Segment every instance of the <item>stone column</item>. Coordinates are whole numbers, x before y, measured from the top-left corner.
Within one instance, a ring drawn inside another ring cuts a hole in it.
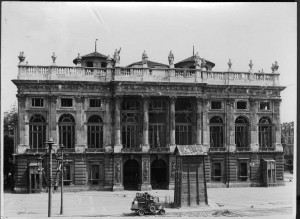
[[[148,191],[152,190],[150,175],[150,155],[142,155],[142,184],[140,186],[140,190],[143,191]]]
[[[281,131],[280,114],[280,105],[281,101],[280,99],[276,99],[275,101],[274,99],[274,107],[273,111],[274,113],[273,120],[273,124],[275,125],[272,129],[272,134],[274,137],[272,138],[273,144],[274,149],[275,147],[275,151],[283,151],[283,147],[281,143]]]
[[[112,123],[111,110],[111,106],[112,98],[110,97],[106,97],[105,100],[105,120],[106,118],[105,125],[105,130],[106,135],[104,137],[105,144],[104,142],[105,150],[107,152],[111,152],[112,150],[112,140],[111,142],[112,134]]]
[[[116,153],[120,153],[122,148],[121,139],[121,123],[120,119],[121,113],[121,102],[122,100],[120,96],[114,96],[115,106],[115,124],[114,126],[115,130],[115,134],[114,151]]]
[[[169,158],[169,182],[168,189],[170,190],[175,188],[175,180],[176,164],[176,157],[174,155],[170,155]]]
[[[203,119],[202,118],[203,135],[202,142],[203,146],[203,150],[207,152],[209,150],[210,144],[210,136],[208,122],[209,124],[208,115],[208,99],[205,98],[201,101],[203,101],[203,109],[202,113]]]
[[[201,108],[202,103],[202,99],[198,98],[196,98],[196,134],[197,132],[196,137],[196,143],[198,146],[202,145],[202,135],[201,137],[202,133],[201,126],[202,126],[201,121],[202,123],[201,118],[201,114],[202,106]]]
[[[236,147],[235,142],[235,131],[234,114],[234,99],[227,99],[226,102],[226,123],[227,127],[226,128],[227,132],[225,133],[227,141],[226,144],[228,147],[230,152],[235,152]]]
[[[120,191],[124,190],[123,183],[123,167],[122,156],[118,155],[114,157],[114,161],[113,178],[113,191]]]
[[[170,97],[170,151],[173,152],[175,148],[176,144],[175,143],[175,104],[176,98],[177,97],[174,96]]]
[[[48,97],[49,110],[48,113],[49,117],[48,124],[48,140],[51,136],[52,137],[54,142],[58,144],[59,142],[58,136],[57,135],[58,131],[57,126],[57,102],[58,96],[56,95],[50,94]],[[55,144],[52,146],[54,147],[57,145]]]
[[[22,94],[17,94],[16,96],[18,99],[18,125],[19,135],[18,133],[19,138],[17,144],[17,149],[16,153],[19,154],[25,153],[27,148],[28,150],[29,148],[29,131],[28,127],[26,131],[26,127],[25,122],[26,122],[25,117],[27,117],[26,114],[26,99],[27,99],[26,95]]]
[[[250,116],[250,143],[251,151],[254,152],[258,151],[259,147],[258,142],[258,118],[257,114],[258,108],[258,101],[254,99],[250,99],[250,111],[251,109]]]
[[[83,113],[83,106],[85,98],[84,99],[84,96],[77,95],[79,96],[75,96],[75,103],[76,101],[75,107],[76,111],[75,126],[75,134],[76,132],[75,140],[76,144],[75,145],[75,152],[78,153],[83,153],[86,146],[84,143],[84,125],[82,111]]]
[[[145,96],[144,98],[143,96],[143,152],[148,152],[150,148],[149,141],[149,97]]]
[[[166,101],[166,112],[165,110],[166,114],[166,144],[168,148],[170,145],[170,106],[169,101]]]

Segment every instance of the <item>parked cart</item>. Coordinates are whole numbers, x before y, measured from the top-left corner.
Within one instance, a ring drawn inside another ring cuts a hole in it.
[[[136,212],[137,213],[141,216],[147,213],[160,214],[162,215],[166,213],[165,212],[164,208],[159,202],[159,198],[157,197],[152,196],[146,192],[144,193],[136,193],[136,196],[133,202],[132,203],[131,210]]]

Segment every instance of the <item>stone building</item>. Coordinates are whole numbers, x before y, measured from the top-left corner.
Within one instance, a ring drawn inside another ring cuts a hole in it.
[[[282,143],[284,152],[284,168],[291,171],[293,170],[294,144],[294,122],[287,122],[289,123],[285,123],[281,124]]]
[[[65,145],[66,159],[64,178],[65,190],[114,190],[133,189],[137,190],[174,189],[175,156],[173,153],[176,145],[195,145],[208,154],[205,158],[205,172],[208,187],[243,186],[262,186],[267,181],[277,185],[283,184],[283,149],[281,143],[280,108],[280,92],[285,88],[279,85],[278,63],[272,64],[272,73],[254,72],[250,61],[250,70],[243,72],[232,71],[230,59],[227,70],[220,72],[212,70],[215,64],[195,54],[175,64],[172,50],[168,55],[168,65],[148,60],[148,56],[144,50],[142,60],[125,67],[120,66],[120,50],[116,50],[112,58],[97,52],[95,47],[95,52],[82,56],[78,55],[73,61],[76,66],[56,66],[56,54],[52,56],[53,63],[48,66],[34,66],[25,64],[24,51],[19,54],[18,77],[13,82],[18,88],[18,106],[19,112],[18,139],[14,160],[16,170],[15,179],[16,191],[24,191],[33,190],[41,181],[45,182],[45,175],[37,171],[36,158],[46,151],[45,143],[50,137],[54,139],[54,150],[61,144]],[[56,173],[55,154],[52,173]],[[44,161],[45,171],[48,164]]]

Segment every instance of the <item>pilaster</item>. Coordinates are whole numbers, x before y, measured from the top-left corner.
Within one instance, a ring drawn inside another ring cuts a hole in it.
[[[113,181],[113,191],[120,191],[124,190],[123,183],[123,169],[122,160],[122,156],[117,155],[117,156],[114,157],[114,164]]]
[[[56,119],[57,115],[57,102],[58,96],[52,94],[48,96],[49,111],[48,116],[49,114],[48,131],[48,138],[52,137],[54,142],[58,142],[57,131],[57,123]]]
[[[235,141],[235,131],[234,114],[234,99],[230,98],[226,100],[226,120],[227,120],[226,123],[227,127],[226,128],[227,132],[225,133],[227,136],[227,140],[226,144],[228,147],[229,152],[234,152],[236,148]]]
[[[176,144],[175,143],[175,108],[176,96],[171,96],[169,100],[170,102],[170,114],[169,112],[170,116],[170,151],[173,152],[175,148]]]
[[[115,108],[115,138],[114,149],[114,153],[121,153],[122,146],[121,141],[121,128],[120,119],[121,103],[122,99],[121,96],[116,96],[118,95],[114,96]]]
[[[250,111],[251,109],[250,116],[250,136],[251,134],[250,143],[251,150],[252,152],[256,152],[259,150],[258,139],[258,130],[257,126],[258,122],[258,118],[257,114],[258,108],[258,101],[255,99],[251,99],[253,98],[249,99],[250,103]]]
[[[142,155],[142,183],[139,187],[140,190],[143,191],[148,191],[152,190],[150,175],[150,156],[148,155]]]
[[[208,99],[206,98],[205,97],[202,101],[203,105],[203,109],[202,114],[203,118],[202,122],[203,132],[203,140],[202,138],[204,152],[207,152],[209,150],[210,144],[209,131],[208,122],[209,124],[208,117]]]
[[[27,96],[23,94],[17,94],[16,96],[18,99],[18,123],[19,135],[18,133],[19,138],[17,144],[17,149],[16,153],[21,154],[26,152],[26,149],[29,149],[29,135],[28,137],[29,132],[26,129],[26,119],[25,121],[26,113],[26,104]]]
[[[106,134],[104,137],[105,144],[104,142],[105,147],[105,151],[107,152],[111,152],[112,150],[112,141],[111,143],[112,137],[112,125],[111,108],[112,98],[110,97],[105,97],[105,125]]]
[[[75,125],[75,131],[76,135],[75,142],[76,142],[75,147],[75,151],[78,153],[83,153],[84,149],[86,146],[84,143],[85,138],[84,137],[84,132],[83,113],[83,108],[85,97],[80,95],[76,95],[78,96],[75,96],[75,100],[76,104],[75,105],[76,112]]]
[[[143,96],[142,100],[143,106],[143,150],[144,152],[148,152],[150,148],[149,141],[149,108],[149,97],[147,96]]]
[[[168,189],[171,190],[175,188],[175,180],[176,164],[176,157],[174,155],[170,155],[169,158],[169,182]]]

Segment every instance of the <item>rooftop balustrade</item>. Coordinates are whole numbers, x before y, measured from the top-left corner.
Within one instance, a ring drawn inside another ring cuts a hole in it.
[[[80,81],[125,81],[148,82],[192,83],[204,83],[218,85],[246,85],[269,86],[279,86],[279,73],[260,73],[238,72],[202,71],[198,69],[167,68],[163,69],[115,67],[116,68],[97,68],[61,66],[39,66],[19,65],[18,79],[23,80],[45,80]]]

